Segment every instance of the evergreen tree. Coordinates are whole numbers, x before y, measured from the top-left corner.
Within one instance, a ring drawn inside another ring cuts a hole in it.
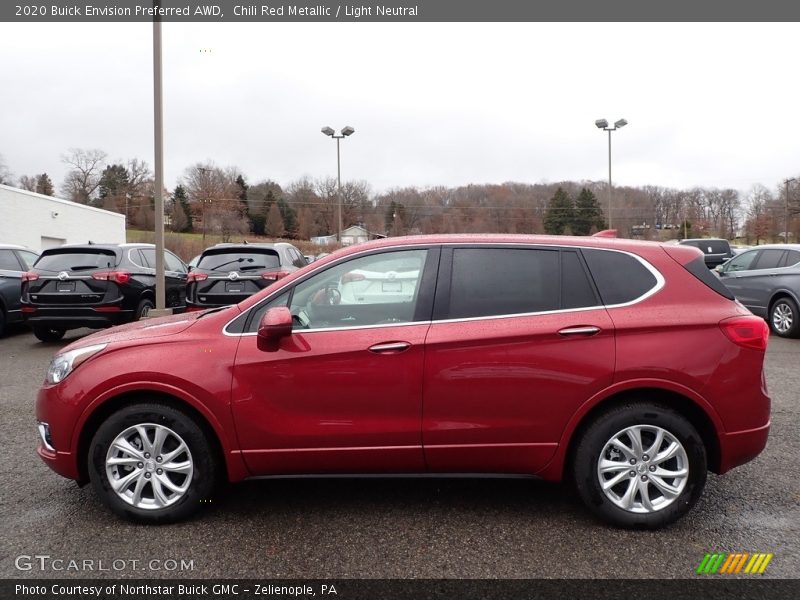
[[[570,196],[563,188],[559,187],[549,202],[544,217],[544,229],[546,233],[553,235],[562,235],[566,227],[573,223],[575,214],[573,202]]]
[[[128,170],[122,165],[118,164],[114,164],[106,167],[103,171],[100,179],[99,188],[99,196],[102,201],[108,197],[115,199],[121,197],[129,190],[129,175]]]
[[[249,215],[248,192],[249,186],[247,185],[243,176],[239,173],[235,181],[238,191],[237,195],[241,205],[242,214],[246,220],[249,219]]]
[[[288,204],[282,197],[277,202],[285,228],[286,235],[291,238],[295,238],[297,235],[298,224],[297,223],[297,215],[295,209]]]
[[[191,232],[193,229],[192,215],[189,205],[187,190],[181,185],[177,185],[172,196],[175,211],[178,212],[177,206],[181,207],[180,213],[181,211],[185,217],[185,223],[182,223],[182,228],[178,229],[176,223],[176,231],[187,232]]]
[[[591,190],[583,188],[576,199],[574,217],[571,227],[573,235],[589,235],[592,229],[602,229],[605,223],[603,218],[602,213],[598,200]]]
[[[284,222],[279,208],[277,203],[272,203],[267,217],[265,231],[268,236],[274,238],[280,238],[284,236],[286,232]]]
[[[43,173],[38,175],[36,181],[36,192],[43,195],[52,196],[54,195],[54,189],[53,184],[47,173]]]

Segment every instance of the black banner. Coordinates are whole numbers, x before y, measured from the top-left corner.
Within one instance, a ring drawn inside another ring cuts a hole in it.
[[[375,2],[368,1],[345,3],[329,0],[301,2],[234,0],[72,0],[4,0],[0,5],[0,21],[13,22],[121,22],[150,21],[155,17],[164,21],[183,22],[554,22],[626,22],[649,21],[716,22],[758,21],[767,22],[800,20],[800,3],[783,0],[677,0],[664,1],[644,0],[390,0]]]
[[[171,598],[178,600],[284,600],[297,599],[376,600],[402,600],[451,599],[455,600],[510,599],[544,600],[548,599],[593,600],[628,598],[668,598],[672,600],[701,598],[705,599],[772,600],[800,597],[800,580],[777,580],[710,576],[705,578],[685,580],[471,580],[355,580],[351,579],[307,580],[250,579],[246,580],[105,580],[101,579],[47,580],[5,580],[0,583],[0,598],[23,600],[157,600]]]

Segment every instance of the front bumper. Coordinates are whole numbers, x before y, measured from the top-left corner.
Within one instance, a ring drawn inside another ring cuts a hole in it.
[[[70,479],[81,480],[81,475],[75,451],[72,447],[72,433],[75,423],[72,407],[61,400],[57,391],[57,386],[44,386],[39,391],[36,402],[36,414],[39,444],[37,449],[37,453],[47,466],[60,475]],[[41,424],[46,425],[50,435],[48,440],[43,434]]]

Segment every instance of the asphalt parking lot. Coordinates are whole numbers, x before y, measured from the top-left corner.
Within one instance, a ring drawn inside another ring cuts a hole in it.
[[[136,526],[116,519],[102,507],[89,486],[82,489],[51,472],[37,457],[33,407],[35,395],[52,353],[84,332],[72,332],[59,344],[42,344],[24,330],[18,330],[0,340],[0,577],[119,577],[478,578],[591,577],[654,578],[691,577],[706,552],[774,552],[765,577],[795,578],[800,571],[800,393],[800,340],[771,339],[767,357],[767,382],[773,401],[773,426],[768,447],[758,459],[721,477],[710,475],[704,496],[692,512],[671,528],[656,532],[632,532],[610,528],[591,518],[567,487],[526,479],[294,479],[253,481],[226,488],[206,511],[189,522],[163,527]],[[54,570],[53,565],[67,565],[69,561],[91,561],[92,570]],[[49,555],[49,559],[19,560],[20,556]]]

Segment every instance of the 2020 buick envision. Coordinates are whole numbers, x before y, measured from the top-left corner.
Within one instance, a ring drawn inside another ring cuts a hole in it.
[[[697,248],[602,238],[458,235],[391,239],[350,247],[289,275],[237,305],[132,324],[89,336],[64,348],[53,359],[36,405],[42,459],[60,475],[92,484],[100,498],[119,516],[150,523],[173,521],[196,511],[221,480],[236,482],[252,476],[310,474],[399,473],[526,474],[553,481],[572,480],[589,509],[619,526],[657,528],[680,518],[701,496],[708,469],[721,474],[756,457],[766,445],[771,411],[762,370],[768,334],[766,323],[743,308],[709,270]]]

